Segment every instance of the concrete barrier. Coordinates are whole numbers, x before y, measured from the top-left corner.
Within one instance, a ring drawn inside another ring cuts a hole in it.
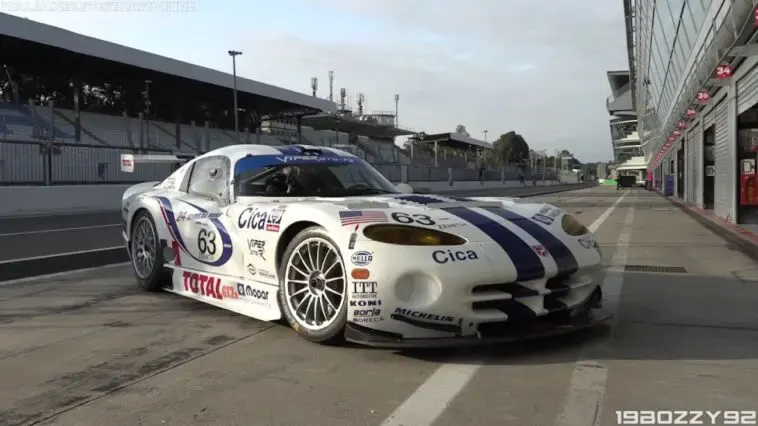
[[[0,217],[30,215],[42,215],[89,212],[94,211],[118,210],[120,204],[121,196],[126,188],[132,185],[74,185],[70,186],[35,186],[13,187],[0,187]]]
[[[0,187],[0,217],[63,214],[118,210],[123,192],[129,185],[74,185],[70,186],[42,186]],[[482,183],[475,181],[455,182],[452,187],[446,180],[442,182],[410,182],[411,187],[420,192],[442,193],[452,191],[507,188],[517,187],[521,186],[519,182],[508,182],[490,181]],[[539,186],[556,182],[536,182]]]

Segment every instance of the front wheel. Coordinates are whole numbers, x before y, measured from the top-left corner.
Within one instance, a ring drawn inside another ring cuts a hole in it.
[[[131,263],[139,286],[145,290],[154,292],[162,290],[168,280],[168,274],[163,267],[164,263],[163,253],[162,253],[154,220],[150,214],[146,211],[140,211],[134,220],[131,230],[130,243]]]
[[[310,341],[324,344],[341,342],[347,319],[347,288],[346,269],[340,251],[324,229],[320,227],[309,227],[299,233],[289,244],[284,254],[282,263],[279,270],[280,282],[279,296],[284,316],[295,331],[302,337]]]

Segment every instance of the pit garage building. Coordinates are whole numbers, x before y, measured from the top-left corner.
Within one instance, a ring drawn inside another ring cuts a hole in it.
[[[756,34],[756,10],[752,0],[623,0],[626,19],[627,47],[629,60],[633,102],[638,116],[638,130],[647,166],[660,190],[689,204],[711,211],[716,216],[748,228],[758,229],[758,177],[755,173],[758,150],[758,45]]]

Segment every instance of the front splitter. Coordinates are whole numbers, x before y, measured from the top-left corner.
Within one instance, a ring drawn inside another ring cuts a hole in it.
[[[345,339],[350,342],[371,347],[402,349],[421,348],[446,348],[497,345],[499,344],[539,339],[568,334],[606,325],[616,314],[608,308],[598,308],[591,311],[590,315],[574,319],[566,323],[541,327],[539,329],[529,328],[502,336],[481,337],[477,336],[458,336],[439,338],[400,338],[379,332],[374,332],[363,327],[359,328],[349,322],[345,330]]]

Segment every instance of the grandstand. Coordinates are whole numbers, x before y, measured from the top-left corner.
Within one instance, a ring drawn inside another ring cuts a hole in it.
[[[357,111],[353,111],[347,99],[346,89],[341,88],[339,107],[336,113],[323,113],[302,118],[302,137],[306,143],[336,147],[350,151],[374,165],[385,164],[411,164],[410,155],[395,145],[395,137],[414,135],[412,130],[399,127],[396,122],[396,114],[392,112],[375,112],[368,114],[364,113],[364,97],[360,93],[357,100]],[[296,127],[292,120],[273,120],[264,122],[263,129],[265,133],[287,140],[294,140]]]
[[[234,130],[233,92],[234,77],[228,74],[84,36],[58,28],[0,13],[0,91],[0,181],[4,184],[86,183],[140,180],[164,171],[146,170],[147,176],[123,176],[118,167],[118,156],[127,148],[137,152],[202,152],[238,142]],[[250,80],[236,78],[241,129],[240,143],[284,144],[288,142],[261,132],[261,123],[266,120],[292,120],[300,130],[303,117],[321,113],[336,113],[336,103]],[[70,165],[97,165],[79,169]],[[302,131],[296,130],[298,141],[302,141]]]
[[[475,152],[490,145],[463,135],[451,134],[435,143],[441,150],[427,149],[428,136],[419,140],[417,133],[397,126],[395,114],[388,112],[364,113],[361,98],[355,114],[346,102],[344,88],[339,106],[330,100],[292,91],[78,34],[58,28],[0,13],[0,176],[0,185],[117,184],[160,179],[169,171],[171,166],[163,164],[148,165],[132,175],[120,172],[119,155],[124,152],[147,153],[202,153],[219,147],[236,143],[279,145],[297,143],[339,147],[350,151],[372,163],[391,180],[399,181],[401,164],[414,164],[413,178],[419,180],[445,180],[450,166],[475,167]],[[416,134],[417,143],[407,150],[394,145],[395,137]],[[463,179],[477,179],[474,169],[458,173]],[[239,118],[239,137],[235,131],[235,113]],[[235,81],[238,110],[234,111]]]
[[[431,134],[419,133],[410,138],[408,142],[411,159],[415,162],[429,162],[436,167],[454,167],[477,168],[484,151],[491,150],[493,146],[487,142],[475,139],[465,134],[450,132],[446,133]]]

